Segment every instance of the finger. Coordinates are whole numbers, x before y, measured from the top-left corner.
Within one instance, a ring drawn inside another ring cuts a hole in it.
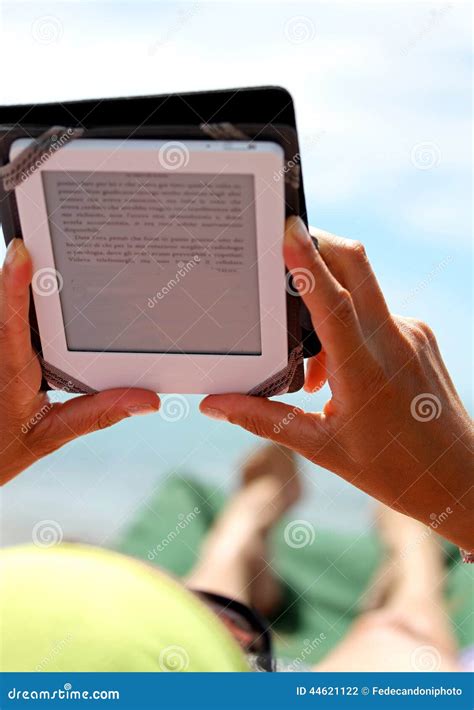
[[[317,355],[308,359],[306,362],[306,368],[304,390],[309,393],[313,393],[319,391],[324,385],[327,380],[326,358],[324,350]]]
[[[5,259],[2,274],[1,314],[2,347],[4,351],[4,360],[8,367],[20,371],[31,358],[32,352],[29,318],[29,287],[32,276],[32,266],[30,258],[22,239],[15,239],[10,242]]]
[[[352,386],[358,383],[364,384],[360,376],[362,372],[370,375],[371,357],[366,346],[350,293],[344,288],[331,273],[316,249],[303,222],[298,218],[291,217],[287,222],[284,244],[284,254],[286,264],[293,277],[294,284],[298,289],[310,313],[314,327],[326,352],[327,367],[330,374],[345,376]]]
[[[307,456],[308,442],[317,447],[323,445],[327,438],[324,425],[324,415],[320,413],[307,413],[297,407],[259,397],[235,394],[227,395],[210,395],[200,402],[200,411],[207,416],[235,424],[260,437],[275,441]]]
[[[80,436],[109,427],[131,416],[152,413],[158,411],[160,404],[158,396],[154,393],[146,390],[132,389],[114,389],[91,395],[86,395],[72,399],[62,404],[55,404],[42,420],[32,429],[30,437],[30,448],[36,444],[40,447],[48,449],[47,453]]]
[[[336,278],[351,294],[362,330],[367,335],[372,333],[382,326],[391,316],[383,294],[366,254],[364,246],[359,242],[340,237],[316,228],[310,228],[311,235],[317,238],[321,254],[330,271]]]

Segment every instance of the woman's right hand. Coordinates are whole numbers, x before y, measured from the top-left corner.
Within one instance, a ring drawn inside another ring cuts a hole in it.
[[[242,395],[213,395],[202,400],[201,410],[204,414],[236,424],[266,439],[271,439],[296,451],[312,461],[330,470],[391,507],[438,529],[440,534],[468,550],[474,550],[474,494],[472,460],[472,426],[443,362],[434,335],[427,325],[414,319],[395,316],[390,313],[362,245],[318,230],[320,253],[316,250],[302,221],[292,217],[287,224],[284,245],[285,262],[311,314],[313,325],[323,345],[323,352],[309,363],[305,389],[310,392],[320,388],[327,377],[332,396],[320,412],[307,411],[279,402]]]
[[[31,344],[29,317],[29,288],[32,277],[32,263],[22,240],[14,239],[9,245],[0,279],[0,484],[5,483],[39,459],[75,439],[88,433],[108,427],[130,416],[157,411],[160,404],[158,396],[152,392],[136,389],[116,389],[74,398],[64,403],[53,403],[49,401],[47,394],[41,391],[41,366]]]

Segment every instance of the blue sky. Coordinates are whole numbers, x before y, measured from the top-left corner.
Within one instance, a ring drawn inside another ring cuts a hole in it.
[[[464,398],[470,399],[471,324],[471,44],[469,4],[452,2],[430,3],[290,2],[74,2],[3,2],[1,52],[8,67],[14,59],[14,70],[1,73],[0,102],[5,103],[205,89],[276,83],[290,89],[295,101],[302,146],[302,158],[311,223],[364,242],[394,311],[422,317],[435,328],[447,363]]]
[[[425,319],[436,331],[444,357],[464,400],[471,406],[471,325],[472,319],[471,208],[471,18],[469,5],[453,2],[283,2],[118,2],[5,2],[0,6],[2,74],[0,84],[0,103],[26,102],[275,84],[288,88],[295,99],[309,213],[312,224],[364,242],[393,311]],[[82,438],[35,465],[5,490],[4,527],[9,542],[31,538],[31,528],[40,517],[59,521],[68,537],[107,544],[127,522],[163,477],[176,468],[216,481],[217,487],[235,485],[237,461],[256,444],[252,435],[219,422],[212,422],[196,413],[198,397],[193,397],[188,414],[176,424],[155,416],[125,422],[110,430]],[[335,476],[307,464],[305,497],[321,524],[347,524],[369,504],[368,499]],[[322,406],[328,394],[326,389],[314,396],[314,409]],[[299,404],[299,394],[288,398]]]

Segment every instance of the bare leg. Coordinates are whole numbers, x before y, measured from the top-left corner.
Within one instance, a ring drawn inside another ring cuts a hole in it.
[[[380,512],[381,534],[386,544],[389,556],[383,567],[385,577],[377,579],[379,587],[385,581],[383,606],[376,610],[363,613],[356,621],[343,641],[314,670],[321,671],[449,671],[460,670],[456,658],[456,642],[445,610],[442,591],[444,576],[442,547],[434,534],[422,524],[384,507]]]
[[[275,611],[281,600],[280,587],[269,566],[268,533],[300,496],[300,484],[293,454],[286,448],[271,444],[261,448],[249,458],[242,469],[242,487],[231,499],[209,534],[204,544],[200,561],[192,571],[186,581],[188,587],[220,594],[257,608],[260,612],[267,615]]]

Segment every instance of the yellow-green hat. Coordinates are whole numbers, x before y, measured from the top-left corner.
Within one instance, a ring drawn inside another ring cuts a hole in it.
[[[29,545],[10,548],[0,552],[0,625],[2,638],[0,664],[1,671],[141,671],[249,671],[245,656],[225,627],[196,597],[179,583],[161,571],[137,560],[103,549],[73,544],[65,544],[47,549]]]

